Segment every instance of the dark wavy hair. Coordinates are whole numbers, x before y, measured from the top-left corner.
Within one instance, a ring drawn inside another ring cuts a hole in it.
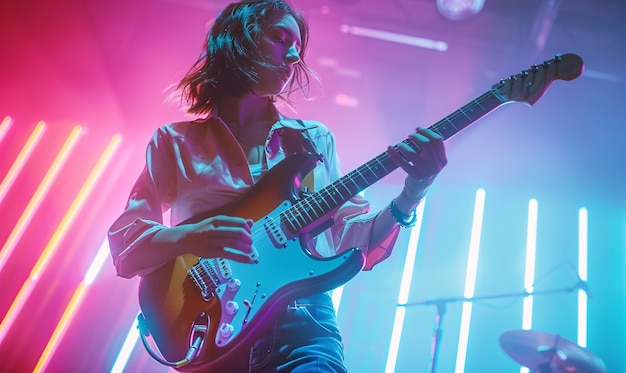
[[[307,98],[311,78],[318,80],[317,75],[303,60],[307,48],[309,31],[307,22],[301,14],[297,12],[284,0],[243,0],[228,5],[217,17],[208,34],[201,56],[177,85],[182,100],[188,104],[187,112],[194,114],[208,114],[220,98],[227,95],[236,97],[251,91],[251,84],[258,81],[254,66],[276,67],[265,64],[258,48],[263,28],[267,24],[277,21],[285,15],[292,15],[299,27],[302,44],[300,52],[301,61],[295,65],[294,76],[286,90],[287,96],[278,96],[290,104],[289,95],[297,90],[301,90]]]

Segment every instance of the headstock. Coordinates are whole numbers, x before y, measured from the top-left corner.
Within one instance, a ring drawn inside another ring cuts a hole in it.
[[[565,54],[561,55],[556,55],[553,59],[545,61],[541,64],[531,66],[531,68],[503,80],[492,86],[491,90],[495,94],[504,102],[513,101],[526,103],[531,106],[540,99],[551,83],[555,80],[572,80],[580,76],[584,70],[584,65],[581,57],[575,54]]]

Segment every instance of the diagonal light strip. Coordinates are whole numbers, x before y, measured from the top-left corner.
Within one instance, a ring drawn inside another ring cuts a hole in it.
[[[18,175],[21,171],[35,148],[39,142],[45,129],[45,122],[40,121],[35,128],[27,140],[25,144],[13,163],[11,167],[0,184],[0,203],[2,202],[7,192],[14,183]],[[3,135],[4,134],[0,133],[0,142]]]
[[[6,134],[11,126],[13,122],[11,117],[10,116],[6,116],[0,124],[0,141],[1,143]]]
[[[28,226],[34,215],[53,183],[77,142],[81,130],[81,126],[76,126],[72,131],[45,175],[42,181],[30,200],[12,231],[0,251],[0,272],[2,271],[10,255],[11,255],[22,235]]]
[[[93,282],[95,278],[102,268],[105,261],[109,254],[108,240],[105,239],[87,271],[83,280],[78,286],[60,319],[52,335],[32,372],[44,372],[59,343],[65,334],[69,325],[73,319],[89,287]]]
[[[340,31],[344,33],[381,40],[402,44],[428,49],[440,51],[445,51],[449,48],[447,42],[429,39],[408,35],[374,29],[364,27],[347,25],[340,25]]]
[[[70,207],[55,231],[39,259],[35,265],[29,277],[23,285],[0,325],[0,345],[3,340],[18,314],[19,314],[35,286],[40,275],[46,268],[68,229],[86,200],[87,197],[93,189],[110,160],[121,139],[120,135],[115,135],[83,185]]]
[[[110,372],[111,373],[123,373],[132,352],[139,338],[138,321],[137,317],[135,317],[134,321],[129,330],[123,344],[121,349]]]

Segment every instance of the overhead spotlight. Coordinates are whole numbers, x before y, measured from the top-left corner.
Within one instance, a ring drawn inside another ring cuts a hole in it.
[[[484,6],[485,0],[436,0],[437,8],[441,15],[448,19],[456,21],[467,19],[479,13]]]

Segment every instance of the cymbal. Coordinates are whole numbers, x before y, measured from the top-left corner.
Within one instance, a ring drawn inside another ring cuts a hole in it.
[[[514,360],[520,364],[527,367],[533,372],[566,373],[606,373],[606,367],[603,361],[588,350],[560,336],[544,332],[527,330],[509,330],[500,336],[500,343],[505,352]]]

